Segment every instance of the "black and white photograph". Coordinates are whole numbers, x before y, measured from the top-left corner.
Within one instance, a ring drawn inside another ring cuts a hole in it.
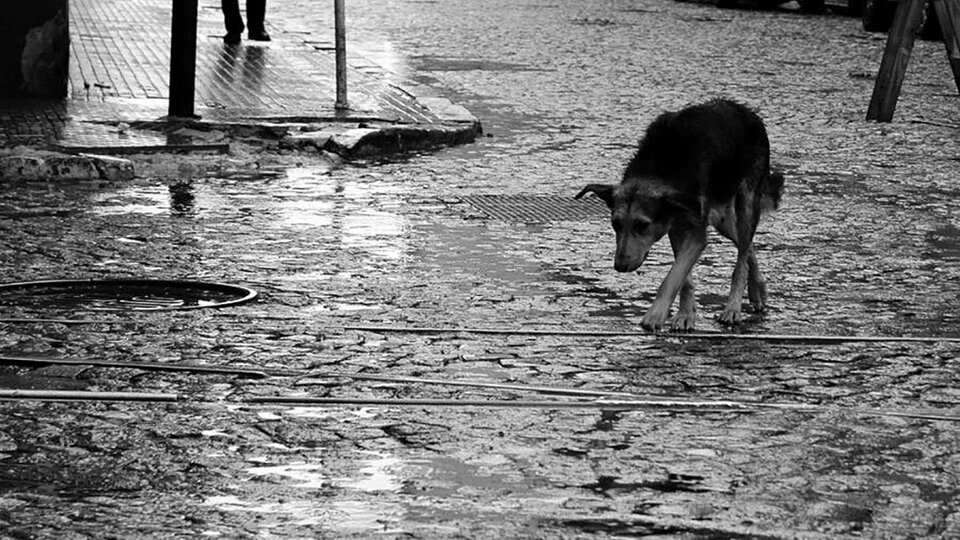
[[[5,0],[0,7],[0,540],[375,539],[389,540],[574,539],[784,540],[960,538],[960,0]]]

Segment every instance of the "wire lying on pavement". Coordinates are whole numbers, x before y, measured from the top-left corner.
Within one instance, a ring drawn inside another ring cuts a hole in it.
[[[404,377],[336,372],[327,373],[310,373],[309,377],[320,378],[347,378],[351,379],[410,384],[419,384],[473,387],[500,390],[523,391],[557,395],[578,396],[586,396],[610,398],[615,397],[631,399],[639,396],[633,393],[610,391],[569,388],[549,387],[462,380],[449,380],[414,377]],[[302,378],[297,384],[305,385],[315,383],[316,379]]]
[[[43,365],[71,365],[116,368],[124,368],[157,371],[171,371],[234,375],[256,378],[266,378],[270,376],[266,371],[256,369],[198,365],[192,364],[174,364],[154,362],[129,362],[87,359],[76,359],[18,356],[12,356],[2,355],[0,359],[0,364]]]
[[[465,333],[489,335],[544,336],[573,337],[646,337],[651,338],[660,337],[682,339],[759,341],[772,342],[834,343],[862,342],[893,343],[960,343],[960,337],[896,336],[856,336],[781,334],[732,334],[716,332],[656,332],[634,331],[584,330],[541,329],[456,328],[430,327],[401,327],[354,325],[342,327],[349,331],[361,331],[377,333],[404,333],[427,334]]]
[[[0,401],[25,400],[68,402],[186,402],[212,405],[228,403],[255,406],[285,405],[326,406],[346,406],[478,408],[507,408],[641,410],[647,409],[676,411],[719,412],[731,411],[750,412],[769,410],[810,413],[827,413],[916,419],[938,421],[960,422],[960,415],[945,414],[937,411],[890,411],[874,409],[830,407],[813,405],[778,403],[756,403],[727,400],[691,400],[654,398],[617,400],[613,399],[567,400],[513,400],[401,399],[354,397],[269,396],[254,397],[233,401],[209,401],[189,399],[179,394],[158,393],[31,390],[0,390]]]
[[[174,402],[183,400],[179,394],[165,393],[131,392],[70,391],[56,390],[0,389],[0,400],[28,400],[51,401],[88,401],[99,402],[103,401],[140,402]]]
[[[77,319],[60,319],[38,318],[0,318],[0,323],[13,324],[51,324],[74,325],[97,324],[113,324],[119,321],[105,320]]]

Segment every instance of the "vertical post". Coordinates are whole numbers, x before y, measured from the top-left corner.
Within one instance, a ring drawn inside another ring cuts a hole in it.
[[[172,0],[172,20],[170,62],[169,101],[168,115],[172,117],[195,117],[194,110],[194,105],[198,0]]]
[[[933,4],[943,36],[949,60],[954,77],[955,83],[960,92],[960,0],[932,0]]]
[[[347,92],[346,57],[346,37],[344,0],[335,0],[334,4],[335,14],[335,48],[336,70],[336,99],[335,108],[339,110],[348,109]]]
[[[882,122],[891,122],[897,101],[900,93],[904,76],[916,37],[923,20],[923,12],[926,0],[900,0],[897,6],[892,26],[889,32],[884,54],[867,114],[866,119]]]

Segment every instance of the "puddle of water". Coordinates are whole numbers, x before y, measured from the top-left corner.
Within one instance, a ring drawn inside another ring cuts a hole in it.
[[[371,419],[379,416],[379,410],[372,408],[362,408],[346,410],[333,409],[326,407],[292,407],[277,411],[262,411],[258,412],[258,417],[265,420],[280,420],[284,418],[309,419],[341,419],[345,413],[361,419]]]
[[[359,468],[352,476],[332,477],[328,463],[301,461],[284,464],[264,464],[248,468],[247,472],[255,482],[272,477],[273,482],[301,490],[313,491],[337,489],[337,497],[293,498],[286,496],[279,500],[259,489],[248,499],[237,495],[208,497],[203,503],[226,512],[272,516],[272,521],[257,520],[258,525],[266,529],[284,525],[320,527],[325,530],[351,534],[389,532],[406,512],[401,505],[380,500],[373,502],[352,497],[351,493],[356,495],[400,492],[403,484],[398,472],[402,465],[400,458],[375,452],[362,452],[366,457],[357,461]],[[298,408],[285,413],[295,412],[299,416],[316,414],[318,410],[310,408]],[[329,410],[321,413],[331,414]]]
[[[274,476],[291,480],[293,487],[308,489],[320,489],[330,485],[329,477],[324,472],[324,463],[297,462],[288,464],[257,467],[247,469],[248,473],[255,477]]]
[[[541,280],[542,265],[528,255],[523,256],[511,252],[511,248],[521,251],[524,247],[495,234],[488,227],[462,224],[451,225],[443,224],[432,224],[418,227],[424,236],[431,239],[419,255],[423,264],[438,267],[449,273],[470,275],[489,279],[520,283],[537,282]]]
[[[157,186],[141,186],[128,188],[117,191],[94,194],[90,200],[94,205],[91,210],[94,214],[104,216],[137,214],[156,215],[169,213],[171,208],[171,199],[170,190],[165,186],[159,185]]]
[[[396,471],[401,467],[402,463],[398,457],[371,453],[372,458],[364,461],[365,465],[359,471],[360,478],[351,482],[349,478],[343,486],[366,492],[399,492],[403,484]]]
[[[330,465],[318,460],[314,462],[302,461],[280,464],[266,464],[248,468],[247,473],[254,477],[272,477],[286,479],[292,481],[291,487],[306,489],[320,489],[334,487],[370,493],[383,492],[399,492],[404,483],[399,475],[403,465],[401,459],[395,456],[365,450],[359,454],[366,457],[355,461],[359,468],[356,473],[350,476],[333,477],[330,473]]]
[[[217,496],[207,498],[202,504],[214,507],[222,511],[247,515],[252,514],[264,514],[278,516],[289,516],[294,525],[303,526],[319,526],[327,524],[331,521],[330,513],[325,504],[316,500],[285,500],[281,502],[260,502],[246,501],[236,496]]]
[[[327,168],[307,167],[295,167],[286,169],[286,176],[283,185],[289,189],[302,190],[316,196],[323,195],[331,196],[343,189],[339,182],[331,176],[330,172]]]
[[[923,254],[925,258],[935,260],[953,261],[960,260],[960,228],[950,223],[944,223],[933,230],[927,233],[927,240],[931,249]]]
[[[457,57],[421,56],[415,58],[419,70],[428,72],[435,71],[493,71],[514,72],[537,71],[554,71],[551,69],[546,69],[541,67],[516,63],[478,59],[463,58]]]
[[[480,466],[467,463],[455,458],[446,456],[438,456],[430,458],[422,458],[406,462],[407,469],[418,473],[409,476],[428,479],[429,483],[418,482],[414,485],[404,486],[402,493],[436,497],[454,496],[465,490],[478,490],[486,492],[498,492],[507,490],[511,491],[527,487],[519,485],[521,483],[503,474],[481,470]],[[531,481],[527,479],[522,482]]]
[[[399,197],[404,188],[375,172],[365,173],[356,178],[347,178],[341,175],[330,175],[327,171],[314,168],[295,168],[287,171],[287,176],[272,197],[281,199],[279,203],[267,206],[266,210],[277,213],[283,227],[307,227],[321,229],[327,234],[338,238],[344,247],[363,251],[378,258],[394,261],[402,258],[408,249],[403,237],[409,226],[406,218],[392,210],[402,208],[403,204]]]
[[[397,504],[380,501],[373,502],[354,500],[335,500],[332,505],[337,512],[336,524],[332,528],[342,533],[356,534],[376,532],[386,534],[402,532],[400,528],[390,524],[397,524],[405,513],[404,508]]]
[[[279,221],[284,225],[296,227],[325,228],[333,226],[333,216],[334,204],[329,201],[316,200],[310,201],[296,200],[282,202],[279,206]]]
[[[404,233],[407,227],[406,220],[399,215],[381,211],[371,210],[359,210],[343,217],[341,241],[346,248],[357,248],[384,259],[391,260],[398,260],[408,251],[407,244],[404,238]]]

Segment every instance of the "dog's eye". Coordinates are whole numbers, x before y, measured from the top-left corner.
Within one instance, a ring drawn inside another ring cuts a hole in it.
[[[634,223],[633,227],[635,232],[640,233],[644,232],[648,227],[649,226],[649,222],[642,221],[638,221]]]

